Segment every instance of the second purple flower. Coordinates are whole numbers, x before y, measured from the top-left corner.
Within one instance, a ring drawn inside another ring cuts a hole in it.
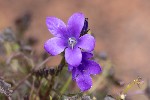
[[[54,56],[59,54],[65,50],[65,56],[66,62],[70,65],[74,66],[78,66],[81,62],[82,58],[82,54],[81,51],[83,51],[90,52],[94,50],[95,45],[95,41],[94,37],[89,34],[84,35],[80,37],[80,34],[84,25],[85,18],[83,14],[81,13],[74,13],[69,19],[67,25],[61,20],[55,17],[48,17],[46,20],[46,22],[48,29],[55,37],[52,38],[46,41],[44,45],[45,50],[50,54]]]

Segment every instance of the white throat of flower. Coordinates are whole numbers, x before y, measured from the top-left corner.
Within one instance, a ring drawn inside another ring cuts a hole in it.
[[[70,47],[71,45],[72,50],[73,49],[77,42],[75,38],[72,37],[68,39],[68,43]]]

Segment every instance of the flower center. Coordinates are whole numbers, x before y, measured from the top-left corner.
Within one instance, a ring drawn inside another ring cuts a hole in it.
[[[70,47],[71,45],[72,50],[73,48],[76,44],[77,42],[75,38],[72,37],[68,39],[68,43]]]

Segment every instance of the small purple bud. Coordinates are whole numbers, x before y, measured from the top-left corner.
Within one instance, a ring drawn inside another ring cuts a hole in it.
[[[88,18],[85,18],[84,25],[81,32],[81,36],[85,35],[86,33],[87,35],[88,30],[89,32],[88,27]]]

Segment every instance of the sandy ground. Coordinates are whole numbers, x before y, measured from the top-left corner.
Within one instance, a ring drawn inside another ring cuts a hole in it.
[[[35,48],[40,52],[44,51],[43,44],[46,40],[52,36],[47,29],[45,22],[45,18],[48,16],[56,16],[61,19],[67,22],[69,16],[76,12],[83,12],[89,19],[89,26],[92,31],[96,37],[96,52],[104,51],[108,53],[109,56],[112,60],[115,65],[116,76],[123,79],[127,83],[139,76],[143,77],[144,81],[150,78],[149,74],[150,72],[150,33],[149,35],[150,29],[150,17],[149,19],[150,13],[150,0],[0,0],[0,31],[9,26],[14,28],[14,21],[17,17],[21,16],[27,12],[32,13],[32,22],[30,28],[26,32],[26,36],[30,35],[35,37],[39,39],[39,44]],[[134,100],[148,100],[142,96],[138,96],[138,99]]]

